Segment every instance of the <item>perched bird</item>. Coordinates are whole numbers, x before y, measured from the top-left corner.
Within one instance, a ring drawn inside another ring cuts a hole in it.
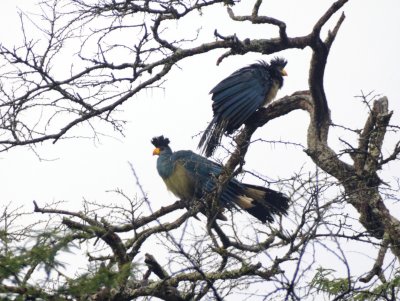
[[[286,59],[278,58],[273,58],[269,64],[264,61],[260,61],[240,69],[236,71],[216,85],[210,92],[213,102],[212,106],[213,112],[213,118],[201,137],[200,141],[198,146],[207,157],[211,156],[221,140],[224,133],[231,134],[241,126],[255,112],[259,109],[272,101],[283,84],[283,76],[288,75],[284,69],[287,63]]]
[[[158,155],[157,166],[158,173],[162,178],[170,191],[179,198],[189,201],[196,199],[201,200],[216,188],[216,181],[223,169],[221,165],[214,162],[189,150],[184,150],[173,152],[169,146],[169,139],[162,136],[154,137],[151,141],[155,148],[152,155]],[[286,214],[289,200],[286,196],[279,192],[264,187],[242,183],[233,178],[227,182],[219,196],[220,203],[223,207],[230,208],[239,208],[244,210],[255,217],[263,223],[273,221],[273,215],[278,214]]]

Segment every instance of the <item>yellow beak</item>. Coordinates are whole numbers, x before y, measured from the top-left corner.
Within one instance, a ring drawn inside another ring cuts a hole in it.
[[[160,153],[160,148],[155,148],[153,151],[153,157],[155,155],[159,155]]]
[[[282,69],[281,72],[282,77],[283,76],[287,76],[288,75],[285,69]]]

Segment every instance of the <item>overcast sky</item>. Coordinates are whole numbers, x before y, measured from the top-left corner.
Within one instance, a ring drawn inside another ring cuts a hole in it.
[[[72,208],[79,210],[83,198],[100,202],[108,202],[114,198],[104,191],[121,188],[131,195],[138,192],[128,162],[132,163],[154,207],[172,203],[176,198],[166,190],[155,169],[156,158],[152,156],[153,147],[149,140],[154,136],[162,134],[170,137],[172,149],[195,149],[199,138],[193,136],[204,130],[212,116],[209,90],[219,81],[232,72],[259,59],[270,60],[272,56],[262,56],[257,53],[227,58],[219,67],[214,64],[222,51],[218,51],[185,60],[169,74],[164,90],[149,90],[133,98],[119,109],[124,109],[123,116],[128,120],[124,137],[109,131],[104,132],[116,138],[105,137],[98,141],[88,140],[60,141],[54,144],[48,142],[34,149],[45,161],[41,160],[26,147],[16,148],[0,155],[2,191],[0,197],[1,205],[9,202],[29,204],[35,199],[39,204],[59,200],[68,201]],[[374,91],[389,97],[390,108],[396,112],[391,120],[399,120],[400,108],[400,85],[398,73],[400,46],[400,0],[355,0],[345,5],[346,19],[331,50],[326,71],[325,85],[334,123],[361,128],[366,116],[366,110],[354,97],[362,92]],[[252,146],[246,161],[246,169],[262,173],[272,178],[289,176],[306,162],[310,162],[300,148],[259,143]],[[332,1],[307,0],[268,1],[260,12],[286,21],[289,36],[308,34],[311,27]],[[254,137],[269,140],[295,141],[304,145],[308,119],[304,112],[296,112],[274,121],[258,131]],[[289,62],[286,69],[289,75],[278,97],[307,89],[307,79],[310,51],[306,49],[286,51],[278,54],[287,58]],[[0,13],[0,41],[7,45],[18,42],[20,28],[18,24],[17,9],[35,11],[31,1],[2,1]],[[226,34],[237,32],[239,38],[254,36],[266,38],[273,32],[266,26],[224,27],[225,17],[220,15],[207,19],[205,14],[190,23],[202,22],[203,37],[212,40],[212,33],[216,27]],[[340,132],[332,132],[331,140],[338,150],[344,146],[337,143]],[[194,31],[200,26],[180,25],[185,29]],[[253,31],[247,35],[246,30]],[[337,20],[338,14],[332,20]]]
[[[36,154],[27,147],[15,148],[6,153],[0,153],[0,204],[27,204],[27,210],[33,209],[32,201],[36,200],[40,204],[63,200],[68,202],[68,209],[80,210],[83,199],[107,203],[113,202],[116,196],[105,191],[121,188],[129,195],[140,194],[128,163],[132,163],[143,187],[155,209],[172,203],[177,199],[167,191],[155,168],[157,158],[152,156],[153,147],[150,143],[151,137],[163,134],[170,138],[173,150],[186,149],[196,150],[199,132],[205,129],[212,116],[209,92],[212,87],[225,77],[237,69],[261,59],[270,60],[273,56],[250,54],[228,58],[218,67],[215,63],[222,51],[217,51],[208,54],[187,59],[169,74],[163,90],[149,90],[136,96],[119,108],[125,111],[121,115],[128,121],[124,137],[104,129],[108,137],[102,137],[100,141],[86,139],[58,141],[55,145],[49,142],[35,147],[35,151],[45,160],[39,160]],[[346,18],[332,47],[326,71],[325,86],[333,122],[344,126],[361,128],[366,118],[367,111],[354,96],[359,95],[361,91],[385,95],[389,98],[390,109],[395,111],[391,121],[400,121],[400,83],[398,71],[400,64],[400,0],[352,0],[344,8]],[[289,177],[303,166],[312,170],[313,165],[304,153],[301,147],[256,143],[249,149],[245,169],[260,173],[273,179]],[[310,29],[332,1],[310,0],[267,1],[260,12],[287,22],[288,36],[308,34]],[[305,145],[308,116],[303,112],[294,112],[268,124],[254,134],[254,139],[290,141]],[[246,25],[226,27],[227,17],[212,11],[211,16],[205,15],[179,26],[195,33],[199,25],[192,25],[201,21],[203,39],[212,40],[215,27],[225,34],[237,33],[239,38],[254,37],[267,38],[275,32],[266,26],[254,26]],[[306,49],[286,51],[278,54],[288,59],[287,71],[284,86],[278,94],[278,98],[307,88],[310,51]],[[35,11],[32,0],[9,0],[1,2],[0,17],[0,42],[9,46],[19,42],[20,27],[18,22],[17,9]],[[396,163],[391,170],[383,170],[384,180],[389,181],[400,174],[400,164]],[[333,130],[329,139],[337,151],[345,147],[337,141],[343,131]],[[385,145],[387,152],[392,149],[394,138]],[[216,156],[222,158],[225,153],[219,152]],[[346,137],[350,141],[354,142],[354,137]],[[332,20],[337,21],[338,13]],[[257,179],[248,179],[256,183]]]

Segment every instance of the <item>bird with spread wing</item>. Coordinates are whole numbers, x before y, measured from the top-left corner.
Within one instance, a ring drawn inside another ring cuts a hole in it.
[[[216,148],[220,143],[224,133],[231,134],[242,126],[250,116],[260,108],[266,105],[272,101],[283,84],[283,76],[287,75],[285,68],[287,61],[281,58],[273,58],[269,64],[264,61],[260,61],[240,69],[236,71],[216,85],[211,91],[213,103],[212,105],[213,113],[213,118],[204,132],[199,143],[199,147],[207,158],[211,156]]]
[[[162,136],[152,138],[151,142],[155,147],[152,155],[158,155],[157,164],[157,170],[169,190],[176,196],[181,199],[188,201],[195,199],[204,200],[207,195],[216,189],[218,177],[223,172],[223,166],[212,161],[189,150],[182,150],[173,152],[169,146],[170,140]],[[273,216],[277,214],[286,214],[288,207],[289,199],[281,193],[265,187],[242,183],[233,177],[224,186],[219,196],[219,202],[224,207],[242,209],[255,217],[263,223],[273,221]],[[223,215],[217,216],[222,219]]]

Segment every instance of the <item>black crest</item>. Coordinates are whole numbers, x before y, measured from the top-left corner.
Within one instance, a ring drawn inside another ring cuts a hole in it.
[[[169,145],[170,141],[168,138],[164,138],[163,134],[162,136],[154,137],[151,141],[151,142],[154,146],[158,148],[163,147],[167,147]]]
[[[283,69],[286,65],[287,64],[287,60],[284,59],[279,57],[276,57],[272,59],[270,63],[271,66],[277,68]]]

